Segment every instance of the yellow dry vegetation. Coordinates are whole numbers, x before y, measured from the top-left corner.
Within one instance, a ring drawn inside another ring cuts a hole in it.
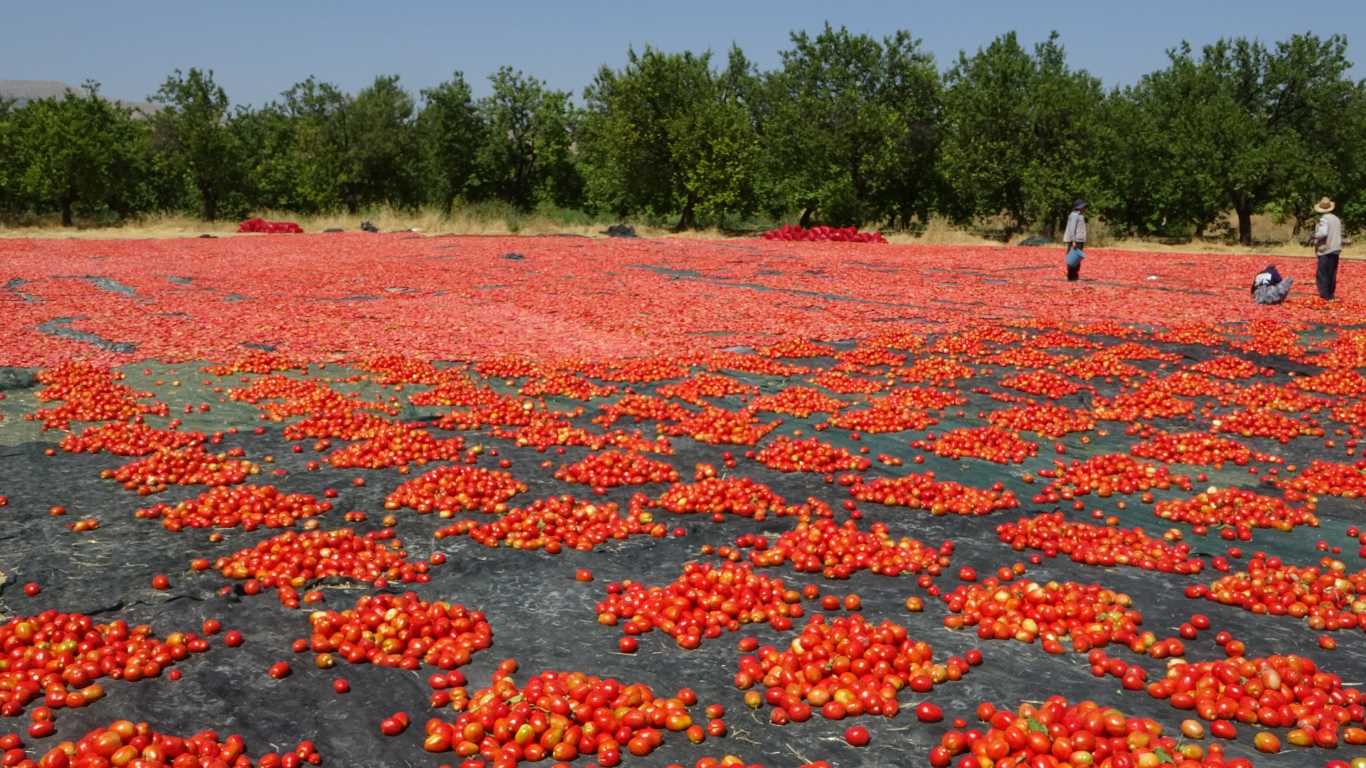
[[[348,231],[357,231],[361,220],[369,220],[382,231],[413,231],[429,235],[569,235],[605,237],[605,225],[572,223],[536,213],[510,215],[479,208],[459,209],[449,214],[434,210],[407,211],[385,208],[353,215],[341,213],[301,216],[284,212],[261,212],[261,218],[296,221],[309,233],[338,228]],[[25,226],[0,226],[0,238],[49,238],[134,239],[194,237],[204,234],[223,236],[236,235],[237,221],[207,222],[191,216],[166,214],[140,218],[120,225],[62,228],[53,220]],[[1102,222],[1092,222],[1092,245],[1096,247],[1164,253],[1236,253],[1307,257],[1313,252],[1296,242],[1292,224],[1267,216],[1256,216],[1253,221],[1254,246],[1244,247],[1215,238],[1179,243],[1168,243],[1150,239],[1114,238]],[[889,242],[900,244],[987,247],[1017,245],[1029,235],[1018,235],[1007,244],[936,216],[919,233],[895,232],[887,234]],[[681,232],[635,224],[639,236],[696,239],[723,239],[737,236],[714,228]],[[1349,246],[1343,255],[1348,258],[1363,257]]]

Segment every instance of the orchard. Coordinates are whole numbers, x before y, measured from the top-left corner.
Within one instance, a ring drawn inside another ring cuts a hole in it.
[[[803,766],[897,765],[966,768],[1366,766],[1366,445],[1366,304],[1354,299],[1365,271],[1345,261],[1336,303],[1298,292],[1280,307],[1255,307],[1227,275],[1253,274],[1264,262],[1238,255],[1161,257],[1093,248],[1079,284],[1061,280],[1061,256],[1046,249],[902,246],[856,230],[787,228],[745,240],[429,237],[412,234],[289,235],[261,221],[235,237],[151,241],[1,240],[0,391],[0,767],[109,766]],[[1306,280],[1313,264],[1291,258],[1283,269]]]

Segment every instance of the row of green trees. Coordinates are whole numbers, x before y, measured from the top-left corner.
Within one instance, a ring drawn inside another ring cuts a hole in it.
[[[1128,87],[1106,90],[1098,79],[1069,65],[1057,35],[1029,50],[1011,32],[942,69],[907,31],[880,39],[826,26],[819,34],[795,33],[777,68],[762,72],[735,47],[721,63],[709,53],[630,51],[621,69],[602,68],[580,100],[509,67],[492,74],[489,95],[476,99],[462,74],[414,96],[388,75],[354,94],[310,77],[262,108],[234,108],[209,70],[176,71],[152,98],[159,108],[146,116],[102,98],[95,84],[59,99],[0,106],[0,213],[59,214],[68,226],[77,215],[133,216],[150,211],[186,210],[212,219],[261,210],[355,213],[379,204],[407,208],[497,200],[526,210],[547,205],[615,217],[674,221],[681,228],[737,222],[758,215],[816,223],[913,227],[940,213],[958,223],[1003,222],[1006,232],[1054,231],[1078,196],[1115,227],[1138,234],[1205,232],[1233,212],[1241,240],[1250,242],[1252,214],[1271,211],[1304,224],[1319,196],[1334,196],[1351,226],[1366,223],[1366,84],[1352,79],[1345,38],[1297,35],[1274,45],[1243,39],[1223,40],[1197,51],[1185,44],[1170,51],[1168,65]]]

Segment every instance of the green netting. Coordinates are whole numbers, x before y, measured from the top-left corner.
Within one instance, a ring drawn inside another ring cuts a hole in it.
[[[188,733],[207,726],[242,732],[250,744],[280,744],[313,737],[330,765],[432,765],[439,761],[420,752],[420,726],[392,741],[373,736],[379,718],[406,709],[418,723],[426,712],[423,674],[345,665],[324,673],[288,651],[290,640],[307,635],[307,612],[283,609],[271,595],[218,597],[219,577],[185,570],[191,557],[218,558],[277,532],[226,530],[223,542],[210,542],[206,531],[169,533],[153,522],[133,519],[133,510],[148,503],[98,476],[125,460],[105,455],[42,455],[60,435],[22,417],[40,406],[31,387],[9,390],[0,405],[4,469],[0,490],[11,502],[0,514],[0,612],[11,614],[51,608],[150,622],[159,633],[191,628],[210,615],[247,632],[248,645],[185,663],[186,678],[178,683],[117,684],[100,704],[59,717],[63,738],[119,716],[154,719],[160,729]],[[919,765],[948,724],[918,725],[908,711],[893,721],[866,721],[875,734],[871,748],[856,752],[838,737],[846,724],[820,720],[779,728],[766,723],[767,710],[749,713],[731,682],[737,654],[732,634],[685,653],[657,631],[645,636],[635,656],[615,653],[617,630],[597,625],[594,607],[608,581],[626,579],[665,583],[706,544],[728,546],[742,533],[777,535],[791,527],[791,520],[669,518],[689,533],[684,539],[617,541],[591,553],[567,552],[559,556],[482,547],[463,537],[435,541],[431,532],[449,521],[400,513],[396,532],[418,558],[440,549],[451,558],[418,592],[428,599],[451,599],[488,612],[496,645],[463,670],[475,687],[483,683],[501,658],[516,657],[525,672],[568,668],[647,682],[665,691],[692,686],[704,701],[725,704],[733,736],[695,748],[677,737],[639,766],[694,761],[699,754],[735,753],[774,767],[825,758],[836,765]],[[922,593],[912,579],[857,574],[845,583],[779,569],[772,571],[795,585],[814,583],[835,594],[858,592],[871,620],[894,619],[934,646],[938,658],[982,646],[987,662],[960,682],[938,687],[930,697],[950,715],[967,717],[983,699],[1009,705],[1058,693],[1074,699],[1092,698],[1175,726],[1185,715],[1141,693],[1123,693],[1114,678],[1094,679],[1083,656],[1044,654],[1037,645],[979,641],[973,633],[943,628],[944,606],[928,599],[923,615],[904,612],[905,596]],[[168,402],[171,416],[147,418],[156,427],[178,418],[186,431],[218,432],[239,428],[221,447],[241,446],[251,458],[274,457],[261,478],[291,492],[342,491],[325,524],[340,527],[344,512],[364,509],[372,518],[357,529],[377,527],[386,494],[406,478],[389,471],[306,469],[319,456],[305,440],[298,455],[253,405],[229,401],[214,389],[243,386],[240,376],[214,377],[187,363],[127,366],[124,383]],[[935,517],[919,511],[861,502],[865,522],[885,522],[894,534],[957,544],[951,571],[968,564],[983,573],[1026,558],[998,541],[995,526],[1047,508],[1029,502],[1045,481],[1023,482],[1054,463],[1126,451],[1133,442],[1119,422],[1103,422],[1108,432],[1039,440],[1039,455],[1018,466],[927,455],[922,465],[872,466],[871,477],[934,470],[940,478],[984,488],[1000,480],[1021,499],[1024,509],[977,518]],[[1184,598],[1181,589],[1219,574],[1188,577],[1123,568],[1090,568],[1060,557],[1029,567],[1028,578],[1097,581],[1132,595],[1148,628],[1164,638],[1197,611],[1247,643],[1250,655],[1295,652],[1317,659],[1355,684],[1366,677],[1366,647],[1355,632],[1339,633],[1340,649],[1327,654],[1302,622]],[[1320,528],[1256,532],[1243,551],[1262,549],[1299,564],[1317,561],[1319,539],[1343,546],[1349,563],[1357,556],[1345,529],[1364,518],[1359,500],[1322,499]],[[472,431],[466,440],[494,446],[530,489],[517,503],[554,494],[588,492],[552,479],[553,467],[584,457],[586,448],[540,452]],[[1092,508],[1156,535],[1178,527],[1201,555],[1223,555],[1231,542],[1158,519],[1136,496],[1089,497],[1072,519],[1088,519]],[[982,424],[976,413],[1007,406],[989,396],[1013,369],[976,365],[981,375],[955,384],[969,402],[937,412],[936,433]],[[736,472],[764,482],[793,503],[815,495],[838,509],[848,491],[816,474],[783,474],[742,458]],[[798,429],[850,450],[910,457],[909,441],[924,433],[864,434],[857,442],[844,430],[814,431],[824,414],[805,419],[785,417],[779,435]],[[343,365],[309,369],[344,394],[401,403],[423,387],[383,388]],[[677,437],[671,462],[687,480],[697,463],[721,464],[722,451],[742,454],[745,447],[705,445]],[[1283,446],[1267,440],[1241,440],[1256,450],[1277,453],[1302,466],[1315,458],[1343,459],[1317,440],[1303,437]],[[1195,486],[1235,486],[1275,493],[1245,469],[1172,466],[1173,473],[1209,475]],[[1166,370],[1229,353],[1229,349],[1144,342],[1185,356]],[[1256,759],[1259,766],[1299,766],[1321,762],[1324,752],[1289,751]],[[785,378],[728,373],[768,394],[806,381],[807,375]],[[295,675],[283,684],[268,680],[264,667],[284,657],[294,663]],[[327,608],[346,608],[362,589],[326,587]],[[1212,632],[1188,644],[1190,658],[1219,658]],[[100,517],[101,528],[81,536],[64,530],[66,520],[87,515]],[[1284,360],[1256,358],[1277,371],[1270,384],[1311,368]],[[425,422],[448,410],[402,405],[398,418]],[[348,676],[357,693],[338,699],[328,688],[332,677]],[[156,593],[146,581],[155,572],[172,574],[173,590]],[[32,579],[45,585],[39,598],[24,598],[14,586]],[[171,489],[155,500],[172,502],[199,494],[199,487]],[[790,637],[756,626],[743,632],[780,645]],[[1163,663],[1114,650],[1158,676]],[[1228,753],[1252,756],[1248,728]],[[592,568],[598,580],[585,586],[571,577],[579,567]],[[1093,395],[1085,391],[1058,402],[1087,409]],[[613,489],[604,498],[625,506],[635,489]],[[607,399],[589,403],[577,423],[585,427]],[[1098,396],[1111,397],[1122,385],[1094,380]],[[1153,425],[1171,430],[1198,428],[1187,421],[1157,421]],[[549,406],[566,411],[584,403],[548,397]],[[830,369],[833,357],[790,361]],[[52,503],[69,507],[66,519],[45,515]],[[521,386],[498,380],[487,383],[506,394]],[[1159,501],[1187,495],[1171,490],[1153,492]],[[732,410],[743,406],[740,397],[715,401]],[[957,583],[951,574],[938,580],[946,592]],[[1133,363],[1152,372],[1156,362]],[[867,397],[839,395],[856,404]],[[639,426],[649,438],[655,425]]]

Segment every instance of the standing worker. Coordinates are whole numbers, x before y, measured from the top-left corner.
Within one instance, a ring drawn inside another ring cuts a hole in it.
[[[1087,236],[1087,226],[1084,214],[1087,205],[1084,200],[1077,199],[1068,218],[1063,238],[1067,248],[1066,265],[1067,281],[1078,281],[1081,261],[1084,256],[1084,249]]]
[[[1337,273],[1343,241],[1342,236],[1342,224],[1339,218],[1334,214],[1335,202],[1324,196],[1313,209],[1321,215],[1311,241],[1315,248],[1317,258],[1316,281],[1319,296],[1326,300],[1334,300],[1335,294]]]

